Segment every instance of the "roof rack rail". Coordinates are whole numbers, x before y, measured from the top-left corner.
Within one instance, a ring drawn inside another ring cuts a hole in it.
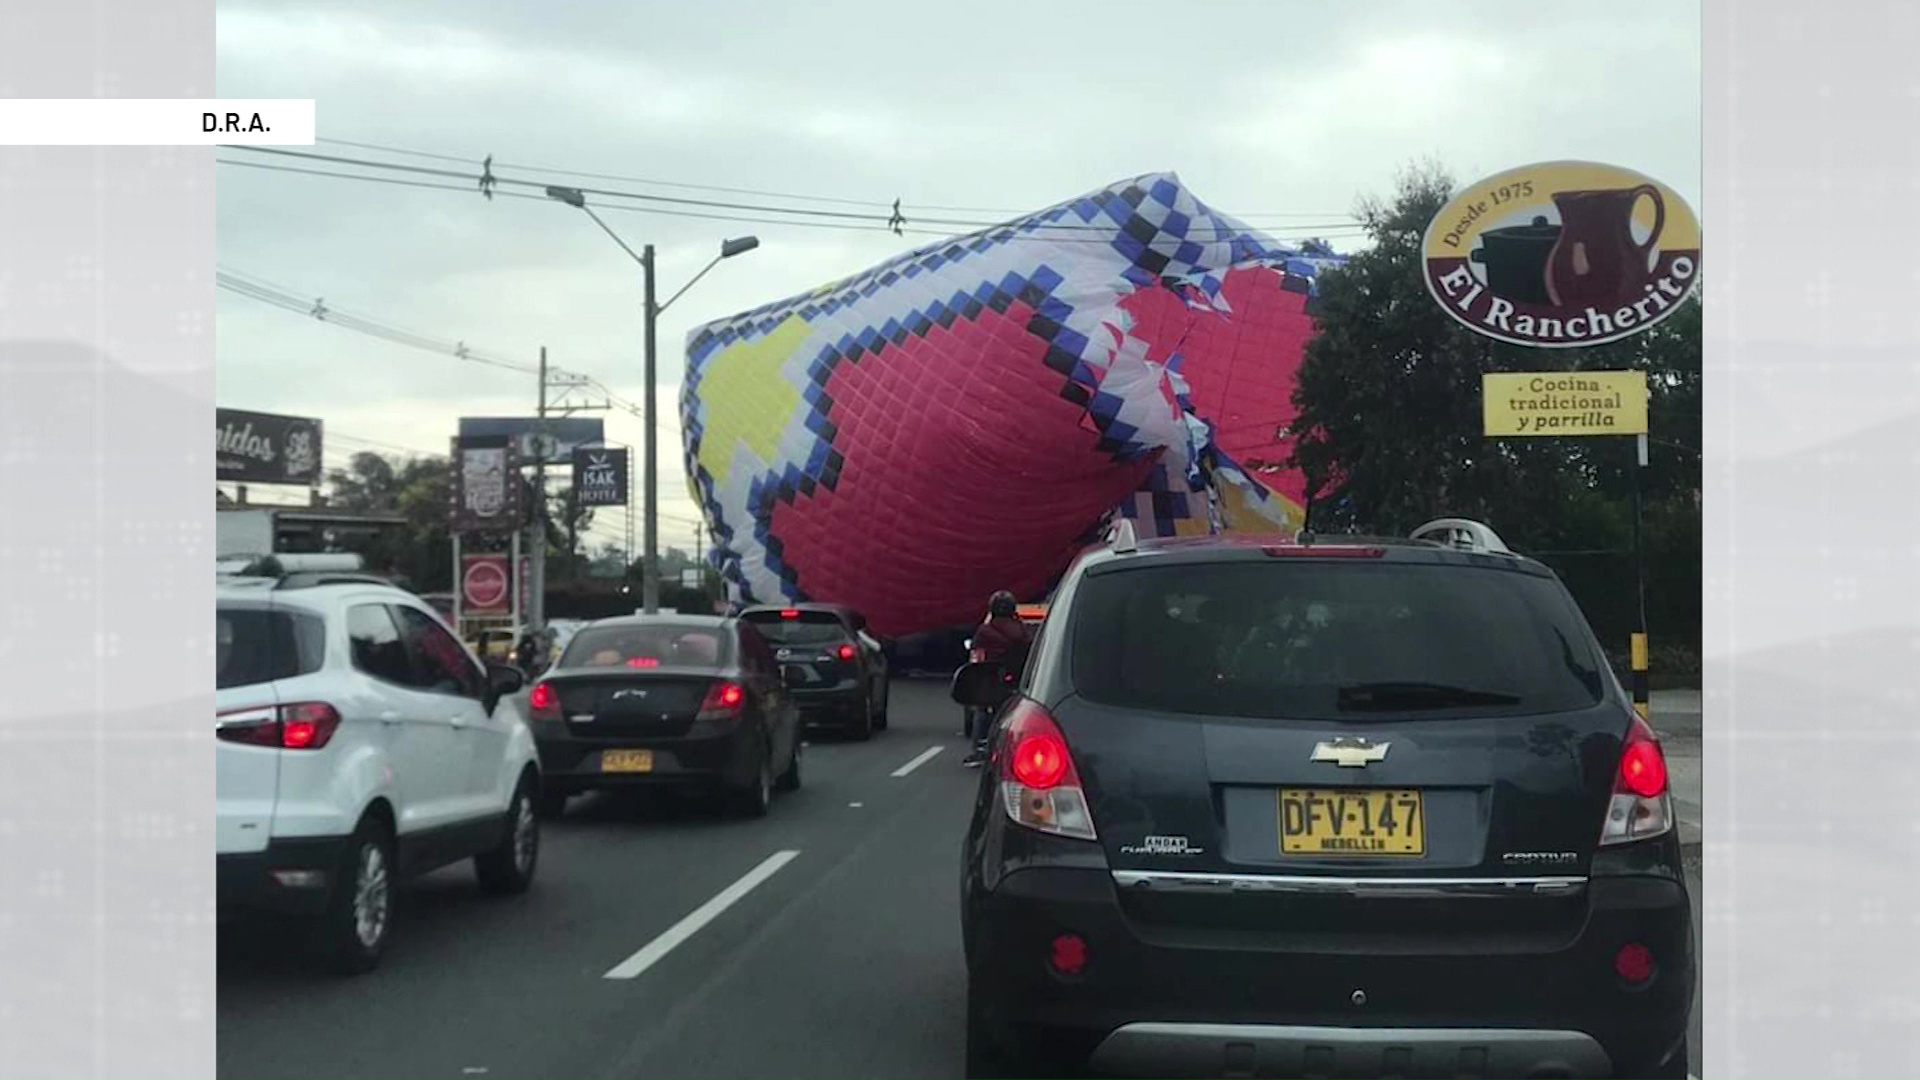
[[[285,590],[335,585],[376,585],[393,587],[393,582],[375,575],[362,573],[324,572],[295,572],[281,577],[274,587],[279,590]]]
[[[1119,554],[1128,554],[1136,552],[1138,548],[1137,534],[1132,519],[1122,516],[1116,520],[1108,536],[1110,549]]]
[[[1431,521],[1415,529],[1410,535],[1411,539],[1428,541],[1459,550],[1490,554],[1514,555],[1514,553],[1496,532],[1484,523],[1462,518],[1444,518]]]

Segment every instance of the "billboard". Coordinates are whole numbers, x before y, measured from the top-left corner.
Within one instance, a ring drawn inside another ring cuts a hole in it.
[[[1645,371],[1575,371],[1527,373],[1487,373],[1483,375],[1483,431],[1489,437],[1642,435],[1648,432],[1648,385]]]
[[[1462,190],[1434,216],[1423,238],[1424,276],[1429,293],[1449,316],[1478,333],[1510,344],[1548,348],[1589,347],[1623,339],[1646,330],[1678,311],[1697,284],[1701,261],[1701,224],[1683,198],[1672,189],[1633,170],[1590,162],[1560,161],[1508,170]]]
[[[511,610],[513,601],[508,556],[504,554],[465,555],[462,560],[461,585],[462,614],[467,615],[505,614]]]
[[[625,447],[580,447],[573,451],[572,463],[577,504],[582,507],[626,506],[630,489],[629,452]]]
[[[322,479],[322,422],[317,419],[216,408],[216,456],[217,480],[221,482],[316,486]]]
[[[458,433],[461,438],[505,438],[512,442],[520,461],[529,464],[543,461],[547,464],[567,464],[576,448],[604,442],[604,424],[601,418],[566,417],[530,418],[469,418],[459,419]]]
[[[523,485],[518,474],[520,462],[512,441],[504,437],[484,438],[455,438],[452,442],[451,529],[456,532],[508,532],[523,523]]]

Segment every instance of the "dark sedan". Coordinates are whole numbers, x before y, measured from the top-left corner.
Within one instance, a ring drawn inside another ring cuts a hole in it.
[[[837,729],[864,741],[887,726],[890,677],[884,650],[865,631],[865,619],[851,608],[826,603],[748,608],[739,618],[757,628],[774,647],[779,663],[795,671],[794,695],[806,725]]]
[[[597,621],[576,632],[553,670],[535,684],[528,697],[529,720],[542,762],[544,808],[550,815],[562,812],[569,797],[592,790],[662,784],[703,789],[725,796],[751,817],[767,814],[774,788],[798,789],[802,750],[797,711],[782,670],[767,642],[752,625],[736,619],[660,614]]]

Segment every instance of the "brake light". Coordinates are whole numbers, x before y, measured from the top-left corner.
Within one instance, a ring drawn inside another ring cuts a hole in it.
[[[535,685],[529,695],[529,705],[535,718],[544,719],[558,719],[560,702],[557,693],[549,683],[542,682]]]
[[[796,609],[783,609],[780,613],[781,618],[786,619],[798,619],[801,613]]]
[[[1009,711],[995,757],[1005,811],[1016,824],[1057,836],[1088,840],[1097,839],[1082,784],[1063,734],[1050,714],[1035,702],[1020,699]]]
[[[836,654],[841,661],[852,661],[856,655],[856,649],[851,645],[841,645],[837,650]]]
[[[1656,736],[1644,719],[1635,716],[1624,741],[1601,838],[1602,847],[1654,838],[1670,832],[1675,824],[1666,762]]]
[[[702,702],[699,715],[700,719],[710,719],[729,716],[738,711],[744,702],[745,694],[743,687],[735,683],[723,681],[712,684]]]
[[[322,703],[295,703],[272,708],[225,715],[216,733],[219,740],[267,748],[294,750],[318,750],[325,747],[341,723],[341,716],[332,706]]]
[[[627,660],[625,666],[636,669],[645,669],[656,668],[660,666],[660,662],[657,658],[649,657],[635,657]]]
[[[1263,548],[1264,554],[1274,557],[1353,558],[1379,558],[1384,556],[1386,549],[1378,547],[1334,546],[1313,544],[1294,546],[1272,546]]]

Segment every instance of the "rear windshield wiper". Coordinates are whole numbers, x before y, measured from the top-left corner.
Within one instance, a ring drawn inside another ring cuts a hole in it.
[[[1403,681],[1383,681],[1345,686],[1338,688],[1338,707],[1347,711],[1418,709],[1437,709],[1483,705],[1493,706],[1518,704],[1521,698],[1510,693],[1435,683]]]

